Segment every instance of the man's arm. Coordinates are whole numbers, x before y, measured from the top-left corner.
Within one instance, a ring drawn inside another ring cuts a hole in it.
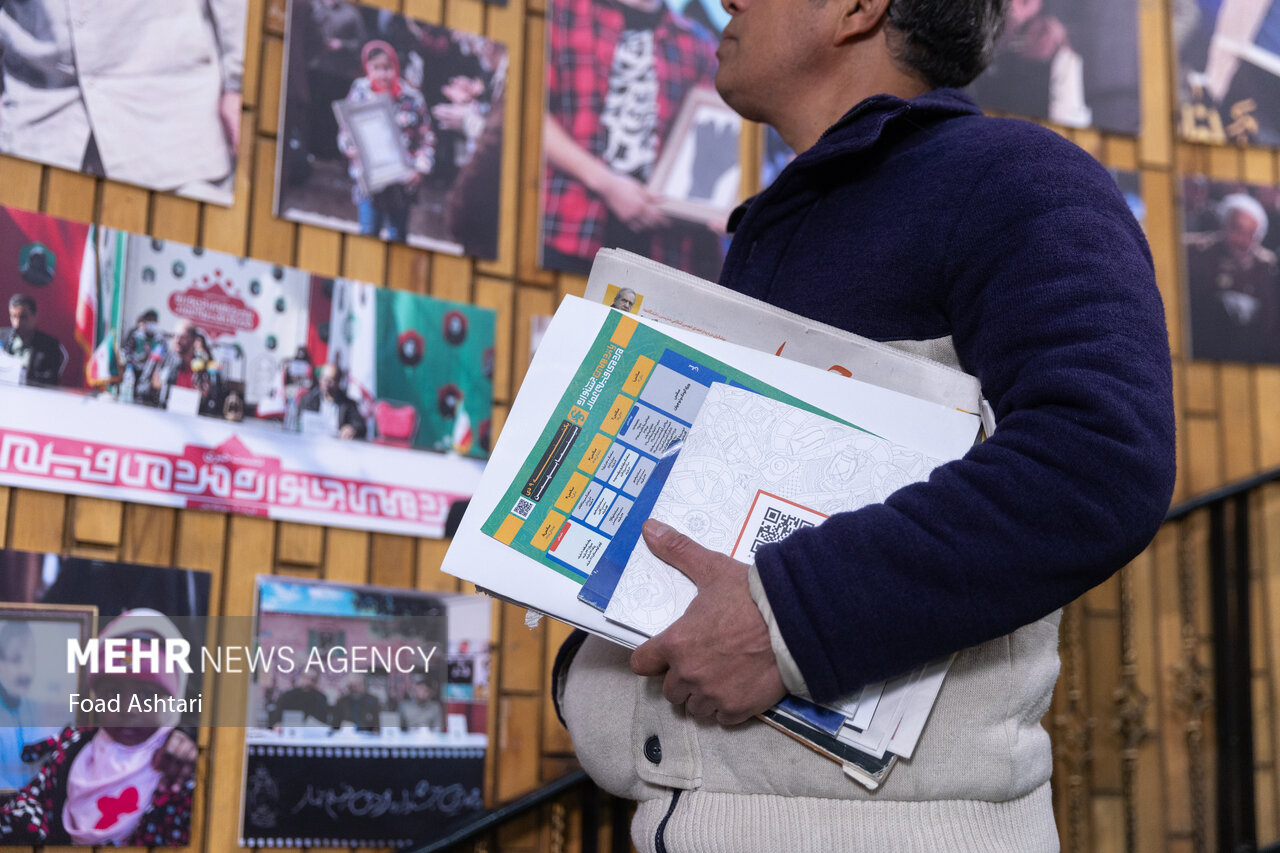
[[[627,175],[619,174],[572,139],[554,118],[547,115],[544,119],[543,144],[548,163],[580,181],[591,191],[599,195],[614,215],[634,230],[645,230],[665,226],[669,221],[658,206],[658,197],[649,192],[645,185]]]
[[[816,700],[829,700],[932,659],[1010,633],[1068,603],[1110,576],[1144,549],[1165,517],[1174,482],[1174,426],[1168,334],[1146,242],[1109,175],[1081,151],[1037,138],[1034,144],[1000,158],[980,177],[948,240],[948,314],[961,363],[978,377],[998,416],[995,433],[963,458],[937,468],[926,482],[908,485],[882,503],[841,515],[757,553],[757,568],[782,634]]]
[[[960,360],[980,379],[997,412],[999,428],[960,460],[936,468],[927,482],[906,486],[882,503],[839,515],[758,551],[756,567],[777,626],[815,701],[828,701],[952,652],[1004,635],[1053,611],[1105,579],[1144,549],[1163,518],[1173,488],[1174,435],[1167,333],[1146,243],[1108,175],[1077,150],[1048,145],[1001,158],[978,182],[949,239],[949,315]],[[771,691],[740,685],[738,670],[769,667],[750,651],[723,657],[702,646],[720,623],[751,623],[750,636],[757,637],[765,619],[742,599],[747,580],[723,571],[733,585],[722,608],[692,608],[666,632],[637,649],[632,667],[648,674],[670,670],[702,709],[760,710],[771,702]],[[718,570],[715,558],[683,548],[673,564],[696,579]],[[1011,189],[1038,174],[1037,196]]]
[[[222,76],[222,92],[219,103],[219,113],[232,155],[238,153],[242,105],[242,83],[244,66],[245,38],[247,7],[246,0],[208,0],[209,15],[214,27],[214,34],[218,45]]]

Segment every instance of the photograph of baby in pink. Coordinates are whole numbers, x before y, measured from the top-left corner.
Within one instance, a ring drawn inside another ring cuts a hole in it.
[[[0,738],[6,749],[22,741],[17,763],[4,755],[5,766],[29,767],[28,780],[0,799],[0,846],[41,844],[181,846],[188,844],[195,783],[196,735],[202,709],[201,677],[146,655],[129,658],[119,673],[107,672],[106,656],[79,670],[75,690],[44,710],[23,736]],[[98,642],[186,642],[197,648],[204,639],[202,611],[208,611],[208,574],[0,550],[0,597],[35,599],[43,606],[75,604],[108,621],[97,634]],[[2,652],[7,662],[16,646],[9,642]],[[140,606],[121,606],[130,597]]]

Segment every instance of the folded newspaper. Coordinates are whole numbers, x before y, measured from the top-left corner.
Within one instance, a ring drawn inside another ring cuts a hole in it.
[[[484,474],[446,556],[443,569],[495,595],[634,648],[661,627],[657,621],[628,621],[611,601],[633,558],[644,560],[639,525],[673,499],[663,486],[679,487],[688,465],[683,448],[699,441],[698,415],[709,403],[722,415],[734,407],[769,406],[775,417],[869,460],[888,461],[881,477],[854,479],[841,497],[804,507],[811,520],[882,499],[894,488],[925,477],[935,464],[962,456],[979,434],[981,402],[974,381],[961,373],[786,314],[772,324],[775,308],[732,296],[733,311],[707,301],[725,297],[715,286],[622,253],[603,253],[596,263],[612,266],[616,281],[602,283],[594,269],[588,291],[611,303],[622,289],[631,289],[633,315],[569,296],[555,315],[524,380]],[[943,661],[860,693],[828,709],[790,699],[762,715],[766,721],[840,763],[851,777],[874,789],[893,765],[896,755],[909,756],[949,663]],[[659,307],[683,305],[686,317],[720,319],[714,336],[650,319],[642,309]],[[827,363],[836,358],[841,370],[827,371],[771,354],[781,347],[788,357],[807,348]],[[744,323],[735,336],[767,347],[732,344],[725,318],[732,316]],[[902,377],[917,395],[886,388]],[[705,421],[723,430],[730,421],[708,416]],[[669,621],[678,615],[674,598],[667,609]]]

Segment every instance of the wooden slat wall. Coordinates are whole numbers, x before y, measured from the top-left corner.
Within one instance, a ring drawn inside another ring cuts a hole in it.
[[[510,0],[504,8],[472,0],[374,0],[374,5],[499,39],[510,51],[499,255],[493,262],[448,257],[278,220],[271,213],[283,53],[284,0],[250,0],[241,159],[233,208],[216,207],[0,156],[0,204],[11,205],[445,298],[477,303],[497,311],[495,436],[527,368],[531,317],[552,312],[563,293],[581,293],[586,281],[536,267],[543,45],[546,0]],[[1214,768],[1211,654],[1203,517],[1165,528],[1152,546],[1121,574],[1066,610],[1063,626],[1063,675],[1047,722],[1056,752],[1055,800],[1064,851],[1197,851],[1213,849]],[[1140,171],[1151,243],[1174,351],[1180,470],[1176,499],[1184,499],[1280,462],[1280,368],[1192,363],[1185,358],[1177,204],[1179,174],[1197,170],[1215,179],[1274,184],[1280,177],[1276,152],[1185,145],[1176,141],[1172,119],[1173,67],[1166,2],[1140,0],[1144,132],[1137,140],[1084,131],[1064,132],[1110,167]],[[136,505],[0,487],[0,542],[8,547],[208,570],[214,574],[214,609],[224,630],[251,610],[251,579],[262,572],[437,590],[458,589],[438,568],[447,543]],[[554,717],[546,691],[551,659],[567,629],[546,622],[531,631],[517,608],[495,605],[493,727],[486,795],[493,804],[525,793],[573,767],[572,744]],[[1269,489],[1255,501],[1254,674],[1257,808],[1260,840],[1280,839],[1280,518],[1280,486]],[[193,850],[223,851],[235,848],[243,734],[232,727],[201,732],[200,783]],[[573,798],[508,826],[476,849],[513,851],[574,850],[581,844],[578,801]],[[748,133],[743,152],[758,163],[760,139]],[[601,814],[601,844],[611,837],[607,812]],[[230,689],[213,701],[243,703]]]

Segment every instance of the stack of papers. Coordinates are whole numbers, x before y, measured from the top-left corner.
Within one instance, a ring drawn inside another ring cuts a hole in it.
[[[936,464],[963,456],[980,432],[980,401],[970,377],[860,339],[847,351],[835,346],[837,331],[820,329],[824,359],[876,355],[875,384],[711,337],[569,297],[555,314],[528,372],[482,479],[445,559],[443,569],[495,595],[633,648],[677,619],[695,591],[683,575],[652,557],[640,538],[640,524],[653,515],[706,545],[748,563],[754,547],[838,512],[881,501],[900,486],[925,478]],[[950,663],[942,660],[823,709],[792,698],[762,715],[765,721],[840,763],[852,778],[876,788],[898,756],[910,756]],[[934,389],[921,397],[884,387],[903,371]],[[627,262],[628,286],[643,294],[643,281],[658,282],[658,270]],[[755,310],[754,329],[768,328],[770,308],[735,297],[738,310]],[[682,273],[664,272],[677,286]],[[597,298],[612,299],[616,284]]]
[[[710,386],[689,432],[670,466],[649,514],[710,548],[750,565],[759,546],[782,539],[796,530],[820,524],[830,514],[881,502],[901,486],[924,479],[941,460],[823,416],[745,389],[715,382]],[[808,726],[888,766],[890,754],[910,758],[949,665],[949,658],[890,681],[871,685],[829,707],[790,697],[778,706],[776,722],[791,721],[790,733],[799,734]],[[594,605],[606,597],[605,617],[652,637],[662,631],[683,613],[698,591],[688,578],[654,556],[642,539],[636,543],[619,577],[611,577],[612,566],[599,566],[584,585],[580,598]]]

